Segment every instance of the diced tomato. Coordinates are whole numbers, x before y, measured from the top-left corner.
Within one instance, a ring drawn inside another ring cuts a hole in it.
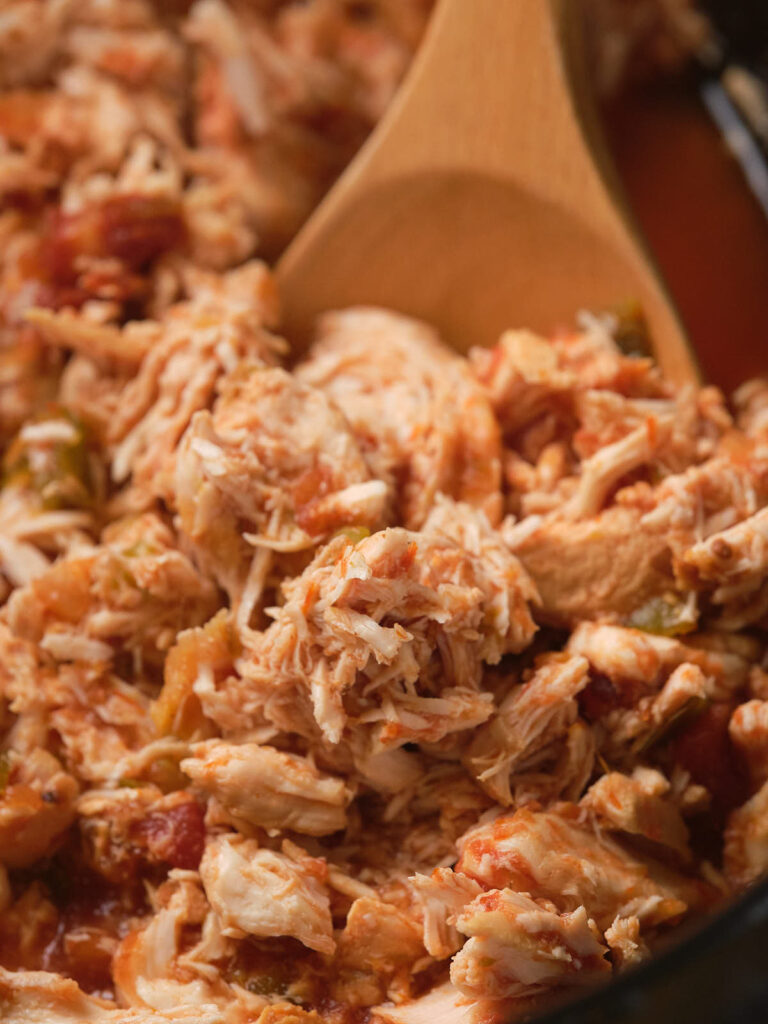
[[[52,216],[42,246],[41,261],[52,281],[62,286],[75,284],[79,271],[78,262],[82,256],[120,259],[130,271],[140,270],[164,252],[184,244],[186,230],[178,203],[168,199],[135,195],[113,197],[73,214],[56,211]]]
[[[178,868],[194,870],[198,867],[203,853],[205,838],[204,813],[202,808],[193,798],[162,811],[151,813],[138,824],[137,831],[145,842],[152,859]]]
[[[47,229],[41,240],[40,261],[50,281],[60,286],[74,286],[77,278],[77,262],[79,255],[100,255],[99,224],[96,208],[89,208],[77,214],[66,214],[59,210],[52,213],[49,220]]]
[[[165,198],[136,195],[115,196],[105,201],[99,210],[100,218],[101,243],[104,254],[120,259],[133,270],[141,269],[164,252],[177,248],[183,244],[186,236],[185,226],[178,203]]]
[[[590,722],[596,721],[611,711],[621,708],[629,708],[634,706],[643,693],[642,689],[632,682],[618,683],[599,673],[592,673],[590,681],[580,694],[578,700],[582,714]]]
[[[687,770],[695,782],[706,787],[712,796],[714,814],[721,818],[745,801],[749,794],[747,773],[729,737],[728,725],[733,709],[730,703],[713,703],[671,739],[669,750],[672,760]]]

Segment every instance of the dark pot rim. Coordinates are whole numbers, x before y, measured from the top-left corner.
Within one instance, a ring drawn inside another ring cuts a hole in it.
[[[576,999],[572,998],[534,1020],[537,1024],[695,1024],[749,1024],[768,1021],[768,882],[767,878],[753,886],[723,909],[684,931],[675,943],[639,966]]]

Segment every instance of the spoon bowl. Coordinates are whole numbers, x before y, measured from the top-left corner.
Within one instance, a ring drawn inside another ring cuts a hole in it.
[[[464,353],[472,346],[493,344],[505,328],[522,325],[544,333],[570,328],[579,309],[607,309],[631,298],[646,308],[658,297],[639,276],[636,265],[623,249],[603,240],[585,219],[510,182],[467,172],[418,175],[378,185],[351,199],[334,230],[323,242],[323,258],[315,273],[304,266],[297,296],[287,290],[287,328],[306,343],[316,315],[325,310],[363,304],[393,309],[430,322],[453,348]],[[673,312],[659,309],[654,324],[656,334],[668,335],[679,329]],[[364,252],[359,248],[361,234],[366,240]]]
[[[650,326],[655,354],[664,371],[678,384],[698,380],[696,363],[671,300],[626,209],[597,130],[580,47],[579,3],[559,0],[440,0],[426,37],[408,77],[385,118],[279,262],[277,272],[283,298],[285,327],[300,352],[309,342],[317,315],[326,310],[363,304],[387,307],[429,321],[457,351],[494,343],[504,328],[526,326],[545,332],[570,327],[579,309],[604,310],[638,301]]]

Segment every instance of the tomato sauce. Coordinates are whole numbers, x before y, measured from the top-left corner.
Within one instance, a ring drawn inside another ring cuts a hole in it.
[[[768,220],[747,186],[740,167],[704,108],[693,82],[683,79],[640,85],[613,102],[605,111],[605,123],[609,139],[629,199],[678,306],[708,380],[729,391],[750,376],[768,373]]]
[[[113,996],[111,962],[114,949],[133,921],[148,912],[146,891],[141,883],[113,885],[83,864],[77,844],[74,839],[46,864],[12,873],[10,878],[15,902],[0,915],[0,965],[9,970],[46,970],[73,978],[85,991],[109,998]]]

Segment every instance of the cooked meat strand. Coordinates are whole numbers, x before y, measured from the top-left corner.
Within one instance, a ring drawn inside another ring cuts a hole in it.
[[[327,311],[308,338],[282,338],[279,279],[270,267],[385,111],[423,37],[435,0],[0,0],[0,1019],[15,1024],[171,1024],[506,1024],[536,1018],[552,999],[632,966],[768,871],[768,385],[747,381],[730,400],[715,387],[674,386],[646,354],[642,310],[583,312],[551,338],[514,328],[468,354],[449,348],[431,326],[394,311],[365,307]],[[675,66],[707,36],[693,0],[590,0],[599,88],[614,86],[618,66]]]

